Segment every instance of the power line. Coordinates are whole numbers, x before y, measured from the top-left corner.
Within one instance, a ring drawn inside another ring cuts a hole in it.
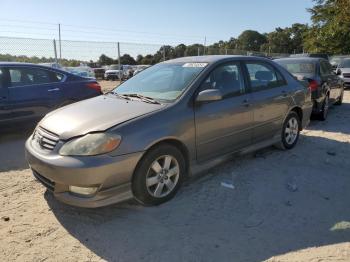
[[[149,35],[174,38],[175,39],[182,38],[197,39],[195,40],[203,39],[203,36],[195,35],[188,35],[170,34],[166,34],[153,32],[139,31],[120,29],[115,29],[99,27],[87,26],[77,25],[67,24],[63,24],[61,23],[63,33],[65,31],[64,27],[82,28],[87,29],[93,29],[101,31],[114,32],[120,32],[136,34]],[[0,18],[0,21],[10,21],[18,23],[23,23],[42,24],[53,25],[57,28],[58,22],[57,24],[53,23],[44,22],[36,21],[21,20],[15,19],[8,19]],[[207,36],[208,39],[215,39],[219,38],[220,40],[220,37],[216,36]],[[51,29],[55,30],[55,27]],[[78,32],[80,31],[76,31],[74,32]]]

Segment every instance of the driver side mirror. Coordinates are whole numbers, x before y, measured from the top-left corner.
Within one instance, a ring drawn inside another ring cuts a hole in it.
[[[203,91],[202,91],[197,95],[196,102],[202,103],[203,102],[208,102],[222,100],[223,97],[221,91],[217,89],[208,89]]]
[[[336,75],[341,75],[341,70],[338,68],[336,71]]]

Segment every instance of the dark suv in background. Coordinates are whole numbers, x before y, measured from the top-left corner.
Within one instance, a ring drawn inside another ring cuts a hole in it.
[[[344,89],[344,83],[334,72],[330,63],[326,59],[307,57],[301,57],[297,58],[291,58],[279,59],[273,60],[284,67],[299,80],[305,81],[312,92],[313,108],[313,114],[317,115],[321,120],[325,120],[327,117],[329,106],[333,104],[339,105],[342,104]]]
[[[10,122],[38,119],[44,116],[48,112],[61,106],[85,99],[97,96],[101,94],[101,88],[97,82],[93,80],[77,76],[61,70],[32,64],[0,62],[0,124],[6,124]]]

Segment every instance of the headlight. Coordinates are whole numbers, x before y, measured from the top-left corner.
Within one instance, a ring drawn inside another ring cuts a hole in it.
[[[60,155],[71,156],[86,156],[97,155],[107,153],[112,151],[117,148],[120,144],[121,140],[121,136],[112,134],[102,133],[94,133],[92,134],[88,134],[82,137],[74,139],[70,141],[63,145],[59,152]]]

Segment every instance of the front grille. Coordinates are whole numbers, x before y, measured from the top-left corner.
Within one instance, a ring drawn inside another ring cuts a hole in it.
[[[346,78],[350,78],[350,73],[343,73],[343,76]]]
[[[33,135],[33,139],[40,147],[41,148],[45,150],[52,151],[55,147],[57,144],[59,140],[58,136],[40,127],[35,130]]]
[[[55,184],[56,183],[42,176],[37,172],[35,170],[31,170],[33,171],[33,174],[37,180],[43,184],[47,189],[53,192],[54,190]]]

